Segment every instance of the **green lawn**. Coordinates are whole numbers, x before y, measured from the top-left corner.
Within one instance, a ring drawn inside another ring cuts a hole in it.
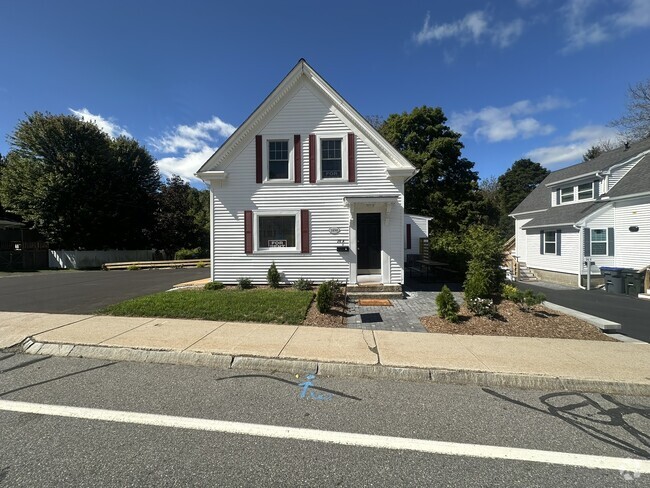
[[[245,290],[227,289],[214,291],[194,290],[187,290],[164,292],[128,300],[102,309],[98,313],[107,315],[178,318],[291,324],[302,324],[313,297],[312,291],[300,291],[289,289],[264,289]]]

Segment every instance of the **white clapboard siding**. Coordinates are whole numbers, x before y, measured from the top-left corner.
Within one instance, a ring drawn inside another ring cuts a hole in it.
[[[615,229],[616,240],[615,244],[616,266],[640,269],[646,266],[650,265],[650,199],[636,203],[616,203],[616,216]],[[638,232],[630,232],[630,227],[636,226],[639,228]]]
[[[522,229],[522,226],[526,224],[532,220],[530,217],[526,219],[517,219],[515,225],[515,254],[520,262],[527,263],[527,239],[526,230]]]
[[[268,268],[273,260],[287,281],[293,281],[302,277],[317,282],[333,278],[345,281],[350,279],[350,263],[356,250],[349,241],[350,213],[343,203],[343,196],[366,196],[389,195],[399,197],[397,208],[392,209],[388,224],[382,218],[382,226],[388,225],[388,242],[383,244],[384,250],[390,257],[390,283],[403,282],[403,184],[396,184],[387,177],[385,164],[360,138],[356,138],[356,182],[309,184],[309,156],[308,137],[310,133],[347,132],[352,131],[323,102],[305,82],[295,94],[257,133],[266,134],[301,135],[302,149],[302,184],[289,183],[260,185],[255,183],[255,141],[251,141],[227,167],[227,181],[213,183],[214,201],[214,228],[213,273],[214,280],[233,284],[239,277],[248,277],[257,283],[265,283]],[[245,255],[244,250],[244,210],[278,210],[283,209],[310,209],[310,254],[274,252]],[[350,246],[350,252],[336,251],[337,244]],[[340,233],[336,235],[330,233],[331,227],[339,227]]]
[[[411,224],[411,249],[407,248],[406,240],[405,241],[405,255],[412,254],[419,254],[420,250],[420,238],[429,238],[429,221],[431,220],[429,217],[409,214],[404,214],[404,238],[406,239],[406,225]]]
[[[609,191],[635,166],[637,162],[636,160],[615,169],[609,177]]]
[[[607,229],[615,226],[616,217],[614,208],[613,206],[606,209],[605,211],[597,213],[592,219],[586,219],[584,226],[590,229]],[[596,267],[609,266],[617,266],[617,260],[616,256],[608,256],[592,255],[591,259]],[[617,246],[615,241],[615,251]]]
[[[558,227],[546,229],[550,230],[562,229],[561,244],[561,255],[540,254],[540,234],[539,229],[526,230],[526,261],[528,268],[542,269],[560,272],[577,274],[579,263],[579,233],[574,227]]]

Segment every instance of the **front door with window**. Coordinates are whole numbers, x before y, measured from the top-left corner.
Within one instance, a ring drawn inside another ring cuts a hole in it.
[[[357,274],[381,274],[381,213],[357,213]]]

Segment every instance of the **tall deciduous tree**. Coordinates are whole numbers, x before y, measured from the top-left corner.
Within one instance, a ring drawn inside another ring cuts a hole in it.
[[[424,106],[413,109],[411,113],[393,114],[379,127],[379,132],[413,164],[421,171],[408,181],[405,188],[406,212],[420,214],[432,217],[432,232],[462,230],[470,224],[484,220],[480,196],[478,192],[478,175],[473,169],[474,163],[462,157],[461,152],[464,146],[460,141],[460,134],[450,129],[446,124],[447,120],[441,108]]]
[[[19,123],[9,139],[11,147],[0,183],[0,199],[7,210],[16,214],[47,238],[52,246],[75,249],[136,248],[146,244],[145,229],[152,224],[153,200],[159,184],[158,170],[153,159],[146,150],[135,141],[123,138],[113,140],[94,124],[68,115],[54,115],[35,112]]]
[[[633,140],[638,140],[650,137],[650,79],[648,79],[628,88],[626,112],[623,116],[615,120],[610,124],[619,129],[623,135]]]

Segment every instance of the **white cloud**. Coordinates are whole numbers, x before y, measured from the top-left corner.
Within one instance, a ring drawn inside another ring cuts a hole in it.
[[[544,124],[530,116],[537,113],[568,107],[570,103],[565,100],[555,97],[548,97],[536,103],[529,100],[522,100],[505,107],[495,107],[489,106],[477,111],[467,111],[460,113],[453,113],[450,119],[450,126],[455,130],[462,133],[469,133],[479,139],[483,138],[490,142],[497,142],[519,138],[528,138],[540,135],[548,135],[556,129],[550,124]]]
[[[536,148],[526,153],[525,156],[545,166],[552,166],[567,163],[572,163],[579,162],[586,151],[594,145],[604,142],[616,140],[618,135],[616,130],[609,127],[597,125],[589,125],[572,131],[569,135],[558,140],[555,145]]]
[[[210,142],[214,140],[215,135],[225,138],[229,137],[237,128],[221,120],[219,117],[214,116],[208,122],[199,122],[192,126],[184,125],[180,125],[170,132],[165,133],[161,138],[151,138],[150,142],[158,151],[166,153],[176,153],[180,151],[193,151],[202,150]]]
[[[567,35],[566,42],[563,52],[567,53],[577,51],[589,46],[599,44],[616,38],[625,36],[633,30],[650,27],[650,0],[623,0],[612,5],[621,5],[619,11],[596,18],[590,15],[593,6],[600,2],[596,0],[570,0],[562,7],[561,11],[565,16],[565,27]]]
[[[158,165],[162,174],[166,176],[177,174],[187,181],[200,181],[193,175],[209,158],[217,149],[217,142],[230,136],[237,129],[232,125],[223,121],[219,117],[213,116],[210,120],[198,122],[193,125],[180,125],[158,138],[150,138],[149,142],[156,152],[163,156],[158,161]]]
[[[161,173],[168,177],[174,174],[178,175],[187,181],[197,182],[200,180],[193,175],[212,155],[216,151],[216,147],[205,146],[201,149],[187,152],[180,156],[171,156],[158,159],[158,166]]]
[[[413,36],[415,43],[421,45],[435,41],[440,41],[457,37],[463,44],[472,41],[477,44],[488,38],[493,44],[502,48],[511,45],[523,32],[525,22],[519,18],[507,23],[498,23],[490,26],[491,19],[486,11],[475,11],[467,14],[462,19],[447,23],[431,24],[430,12],[426,15],[422,29]]]
[[[93,114],[86,108],[76,109],[69,108],[69,111],[75,116],[83,120],[95,123],[99,129],[109,135],[110,137],[115,138],[119,136],[124,136],[132,138],[132,135],[127,131],[125,127],[121,126],[114,122],[112,118],[106,118],[98,114]]]

